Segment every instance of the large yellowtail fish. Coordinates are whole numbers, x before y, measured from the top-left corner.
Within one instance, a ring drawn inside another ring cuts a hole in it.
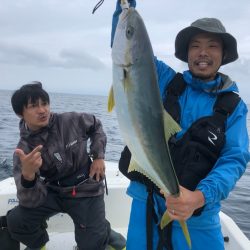
[[[126,145],[128,146],[132,154],[132,157],[128,171],[137,171],[143,174],[151,180],[165,193],[177,196],[180,194],[179,185],[172,163],[168,146],[168,141],[171,136],[180,130],[180,127],[164,109],[162,103],[157,80],[157,75],[154,60],[153,50],[142,18],[134,8],[129,8],[127,1],[122,1],[122,12],[119,17],[112,48],[113,74],[113,84],[109,94],[108,109],[110,111],[116,106],[117,117],[122,136]],[[189,246],[191,247],[191,242],[185,221],[180,221],[181,225]],[[165,212],[161,221],[162,229],[170,220],[167,212]]]

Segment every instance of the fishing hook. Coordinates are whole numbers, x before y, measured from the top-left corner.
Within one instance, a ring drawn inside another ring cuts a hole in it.
[[[95,6],[92,12],[93,15],[95,11],[103,4],[104,0],[100,0]]]

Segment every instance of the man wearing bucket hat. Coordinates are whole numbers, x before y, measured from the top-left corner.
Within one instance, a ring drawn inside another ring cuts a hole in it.
[[[176,173],[180,184],[181,195],[177,198],[172,196],[162,197],[157,188],[149,181],[139,174],[126,173],[131,158],[131,154],[127,146],[123,149],[119,163],[119,168],[131,181],[127,191],[128,195],[132,197],[132,204],[127,239],[127,250],[161,249],[188,250],[188,246],[179,224],[176,220],[186,220],[192,243],[192,250],[220,250],[224,249],[224,242],[219,218],[220,202],[226,198],[244,172],[250,157],[248,150],[249,141],[246,123],[247,107],[238,94],[238,88],[235,82],[228,76],[219,72],[220,66],[233,62],[238,58],[236,39],[228,33],[222,23],[217,18],[202,18],[193,22],[190,26],[183,29],[177,34],[175,42],[175,56],[188,64],[188,69],[182,73],[177,73],[165,63],[155,58],[155,63],[158,76],[158,83],[164,107],[180,125],[182,130],[169,140],[169,146]],[[168,215],[173,221],[162,232],[158,226],[160,220],[167,207]],[[113,18],[111,40],[112,44],[118,17],[121,12],[120,1],[118,0]],[[130,0],[130,6],[135,7],[136,1]]]
[[[215,36],[221,40],[223,50],[221,66],[234,61],[238,59],[237,46],[237,42],[235,38],[231,34],[227,33],[225,28],[219,20],[215,18],[202,18],[193,22],[190,26],[185,28],[178,33],[175,42],[175,56],[179,59],[183,61],[188,63],[188,49],[189,43],[193,37],[199,34],[205,34]]]

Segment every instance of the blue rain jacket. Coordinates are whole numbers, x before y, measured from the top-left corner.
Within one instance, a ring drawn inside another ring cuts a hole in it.
[[[237,107],[227,120],[226,124],[225,143],[220,156],[215,165],[207,177],[198,184],[197,189],[201,191],[205,198],[205,207],[201,215],[196,217],[194,216],[187,220],[187,223],[191,238],[192,244],[192,250],[198,250],[202,249],[207,250],[220,250],[224,249],[224,242],[221,230],[219,215],[220,207],[220,201],[226,198],[244,172],[250,157],[248,149],[249,143],[246,121],[247,109],[245,103],[241,100]],[[199,118],[213,114],[213,107],[218,93],[226,91],[231,91],[238,92],[237,85],[228,76],[218,73],[216,79],[210,82],[205,83],[198,79],[193,78],[189,71],[184,71],[183,76],[187,86],[184,92],[179,99],[180,106],[182,111],[180,124],[182,129],[177,135],[179,139],[195,121]],[[146,250],[146,204],[147,194],[146,187],[139,182],[131,181],[126,193],[133,198],[128,230],[127,245],[127,250]],[[158,82],[161,95],[164,101],[166,88],[176,73],[175,71],[163,62],[155,58],[158,77]],[[172,239],[174,250],[187,250],[189,249],[178,222],[173,222],[173,228]],[[159,221],[166,208],[164,199],[155,194],[154,197],[156,214],[158,215]],[[111,40],[112,45],[114,33],[121,10],[120,6],[117,2],[117,7],[113,17]],[[158,241],[158,230],[156,225],[154,225],[153,235],[154,249],[156,249]],[[224,87],[220,90],[212,91],[223,81]],[[131,0],[131,5],[135,7],[135,1]]]

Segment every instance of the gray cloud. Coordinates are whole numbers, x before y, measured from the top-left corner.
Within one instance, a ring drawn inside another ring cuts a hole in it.
[[[34,49],[16,45],[12,45],[0,43],[0,63],[18,65],[23,66],[25,65],[39,67],[56,67],[68,69],[89,69],[96,70],[105,68],[105,65],[97,58],[85,52],[81,52],[74,50],[64,49],[54,58],[44,52]]]
[[[21,65],[19,66],[26,65],[41,66],[48,65],[50,61],[49,57],[45,54],[40,52],[33,49],[23,47],[16,45],[12,45],[1,43],[0,44],[0,61],[1,63],[10,64]]]
[[[225,71],[232,79],[233,80],[242,86],[247,86],[245,87],[249,88],[249,84],[250,66],[249,68],[250,62],[250,58],[248,57],[243,57],[239,59],[232,64],[224,65],[226,66],[222,67],[223,71]]]
[[[95,70],[102,69],[106,68],[105,67],[105,65],[98,59],[85,52],[81,52],[69,50],[67,50],[66,49],[61,51],[59,60],[58,62],[54,62],[52,63],[56,66],[67,68],[87,68]]]

